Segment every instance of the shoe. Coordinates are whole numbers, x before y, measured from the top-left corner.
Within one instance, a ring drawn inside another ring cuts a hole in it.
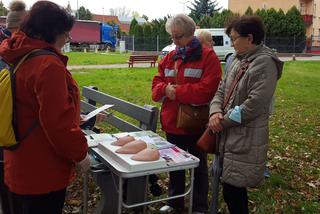
[[[174,210],[173,207],[172,207],[168,205],[164,205],[166,206],[162,206],[159,211],[161,212],[159,213],[169,213],[173,211]]]

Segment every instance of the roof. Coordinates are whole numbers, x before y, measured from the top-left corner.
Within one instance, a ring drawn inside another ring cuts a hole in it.
[[[118,18],[121,23],[126,24],[130,24],[133,19],[133,18],[137,19],[135,20],[139,23],[137,24],[143,24],[148,22],[143,18],[139,17],[136,18],[135,17],[127,17],[119,16]]]
[[[112,22],[119,25],[120,23],[120,22],[117,16],[106,15],[92,14],[92,20],[103,22],[108,22],[108,23]]]

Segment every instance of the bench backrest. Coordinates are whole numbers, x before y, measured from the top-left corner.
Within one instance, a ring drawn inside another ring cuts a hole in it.
[[[148,105],[142,106],[137,105],[123,100],[112,96],[97,90],[92,87],[83,87],[82,92],[82,96],[87,99],[81,101],[81,109],[85,112],[89,112],[98,108],[94,105],[97,103],[104,105],[105,104],[110,104],[114,105],[111,109],[114,111],[118,112],[136,120],[139,125],[136,125],[121,118],[113,114],[109,114],[105,121],[118,129],[123,132],[128,132],[146,130],[151,130],[156,132],[159,109],[156,107]]]
[[[129,59],[129,61],[154,61],[156,62],[158,58],[158,56],[156,55],[131,55]]]

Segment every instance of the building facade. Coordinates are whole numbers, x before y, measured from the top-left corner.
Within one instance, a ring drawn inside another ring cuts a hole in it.
[[[306,25],[306,35],[309,39],[312,35],[312,37],[320,39],[320,0],[228,0],[228,8],[232,11],[240,14],[244,14],[249,5],[255,12],[258,9],[268,9],[273,8],[277,10],[281,8],[286,13],[292,6],[296,6],[300,11],[302,15]]]

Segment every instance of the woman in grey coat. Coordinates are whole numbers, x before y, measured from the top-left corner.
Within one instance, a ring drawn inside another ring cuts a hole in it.
[[[248,208],[247,187],[254,187],[258,185],[263,181],[268,144],[268,137],[269,107],[276,88],[277,81],[281,75],[283,64],[277,57],[272,50],[262,44],[265,33],[264,26],[260,18],[256,16],[243,16],[235,19],[228,25],[226,32],[230,37],[236,52],[235,58],[232,63],[228,68],[227,75],[220,84],[217,92],[211,103],[209,126],[212,131],[220,134],[219,149],[223,159],[221,180],[223,187],[223,195],[231,214],[235,213],[239,214],[248,213]],[[241,68],[245,71],[232,91],[232,86]]]

